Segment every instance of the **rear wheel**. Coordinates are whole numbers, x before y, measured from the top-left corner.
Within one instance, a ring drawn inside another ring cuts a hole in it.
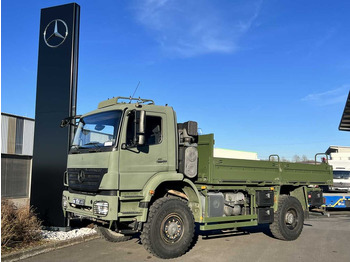
[[[303,228],[304,219],[304,215],[303,210],[301,204],[297,198],[286,195],[280,195],[278,203],[278,209],[276,213],[275,211],[274,218],[274,222],[270,225],[270,229],[274,237],[283,240],[288,240],[288,241],[297,239],[301,233]]]
[[[190,248],[194,235],[194,220],[192,212],[185,201],[179,199],[166,197],[156,200],[150,208],[148,219],[143,228],[141,236],[141,240],[145,248],[151,253],[158,257],[167,259],[181,256]]]
[[[99,226],[95,228],[99,235],[106,240],[110,242],[123,242],[131,239],[133,237],[130,235],[126,235],[119,233],[116,232],[110,229],[103,227]]]

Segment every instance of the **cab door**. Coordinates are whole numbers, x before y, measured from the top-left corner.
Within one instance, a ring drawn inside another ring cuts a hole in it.
[[[146,116],[145,143],[143,146],[131,147],[127,146],[132,143],[134,131],[134,127],[133,123],[134,119],[134,115],[131,110],[127,115],[123,125],[120,145],[125,143],[126,147],[124,150],[122,146],[120,146],[119,174],[120,178],[119,185],[119,190],[141,190],[147,181],[156,173],[168,170],[168,156],[167,152],[168,140],[167,133],[165,129],[167,121],[166,114],[157,112],[147,111]]]

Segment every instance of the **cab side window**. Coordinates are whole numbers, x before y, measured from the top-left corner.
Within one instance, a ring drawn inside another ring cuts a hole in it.
[[[160,144],[162,140],[162,124],[161,117],[151,116],[146,116],[146,134],[145,132],[146,143],[147,145],[151,145]]]
[[[162,118],[157,116],[146,116],[146,120],[145,145],[151,145],[160,144],[162,140]],[[126,142],[129,146],[133,143],[134,129],[134,115],[130,115],[128,120],[127,129],[127,135]]]

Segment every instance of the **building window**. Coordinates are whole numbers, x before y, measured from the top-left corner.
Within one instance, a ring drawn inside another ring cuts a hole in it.
[[[16,120],[16,126],[15,143],[15,154],[22,154],[23,144],[23,135],[24,119],[18,118]]]

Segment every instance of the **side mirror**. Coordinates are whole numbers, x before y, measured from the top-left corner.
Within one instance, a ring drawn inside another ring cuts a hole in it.
[[[121,145],[121,149],[125,150],[126,149],[144,145],[145,144],[145,140],[146,120],[146,112],[143,110],[133,110],[129,112],[129,122],[132,118],[133,124],[133,135],[132,140],[133,141],[128,141],[128,143],[124,143]],[[130,139],[131,140],[131,136]]]
[[[66,118],[62,120],[61,121],[60,127],[62,128],[66,127],[70,124],[71,118],[72,117],[67,117],[69,118]]]
[[[63,128],[68,126],[69,125],[75,125],[71,123],[71,120],[76,119],[80,119],[81,117],[81,115],[75,115],[77,116],[73,116],[65,118],[62,120],[61,121],[60,127]]]
[[[134,120],[135,128],[134,141],[135,145],[144,145],[145,143],[145,139],[146,121],[146,113],[144,110],[138,111],[139,110],[135,111],[135,116]]]

